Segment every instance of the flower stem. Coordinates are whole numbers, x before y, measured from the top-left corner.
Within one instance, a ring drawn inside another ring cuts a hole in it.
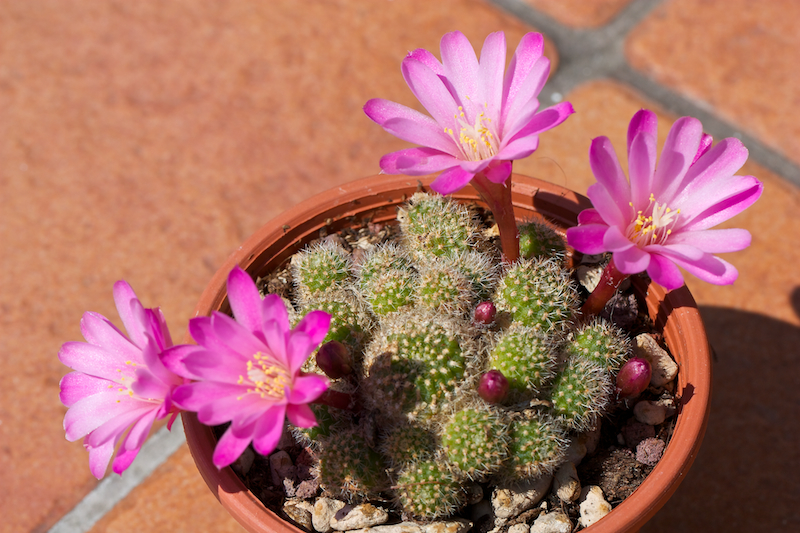
[[[475,175],[471,182],[491,211],[498,226],[500,238],[503,260],[508,263],[512,263],[518,259],[520,254],[519,245],[519,235],[513,208],[511,193],[511,175],[504,183],[495,183],[487,179],[483,174],[479,173]]]
[[[629,275],[621,273],[617,268],[612,258],[604,270],[599,282],[582,307],[581,311],[584,316],[589,316],[596,315],[602,311],[607,303],[615,294],[619,286]]]
[[[354,411],[359,411],[359,406],[356,397],[353,395],[338,391],[327,389],[321,396],[312,403],[320,404],[345,410]]]

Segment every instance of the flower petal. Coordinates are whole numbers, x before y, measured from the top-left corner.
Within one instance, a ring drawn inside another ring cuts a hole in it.
[[[614,225],[625,229],[629,223],[629,217],[626,217],[624,213],[620,212],[618,204],[612,197],[609,191],[601,183],[597,182],[587,188],[587,195],[590,199],[595,210],[606,224],[610,226]]]
[[[291,392],[288,398],[288,402],[295,405],[300,404],[310,403],[316,400],[328,389],[329,383],[327,379],[321,376],[310,374],[296,378]]]
[[[700,143],[698,150],[691,164],[693,164],[711,148],[713,141],[713,137],[707,134],[703,134]]]
[[[542,35],[538,33],[527,33],[520,41],[510,61],[504,80],[504,105],[501,119],[503,132],[507,131],[509,117],[515,117],[522,108],[533,98],[539,94],[549,73],[550,62],[542,56],[544,41]]]
[[[58,354],[59,360],[65,365],[77,371],[82,372],[88,375],[117,382],[120,374],[116,371],[125,366],[125,359],[120,358],[117,354],[102,347],[87,343],[71,341],[63,344]]]
[[[644,211],[647,207],[652,189],[657,157],[657,150],[656,137],[647,132],[639,132],[631,141],[629,147],[629,171],[631,195],[634,211]]]
[[[407,56],[403,61],[401,69],[405,80],[414,95],[441,127],[452,125],[454,121],[454,115],[458,107],[458,103],[437,74],[422,62]]]
[[[482,103],[476,99],[480,97],[478,82],[479,63],[474,50],[471,44],[464,34],[458,31],[454,31],[446,34],[441,38],[440,48],[444,75],[452,84],[455,91],[454,97],[467,112],[467,117],[471,123],[482,108]]]
[[[669,259],[658,254],[651,254],[651,258],[650,263],[647,269],[647,273],[654,282],[669,290],[673,290],[681,287],[684,283],[683,277],[677,266]]]
[[[608,225],[596,224],[583,224],[579,226],[568,228],[566,234],[568,244],[580,252],[587,254],[599,254],[608,251],[603,243],[603,236],[608,229]]]
[[[82,317],[80,325],[82,334],[89,344],[104,348],[108,354],[110,364],[123,364],[127,360],[141,362],[139,348],[122,332],[107,319],[101,315],[91,312],[86,312]]]
[[[681,224],[681,231],[689,231],[707,229],[723,222],[733,217],[754,203],[761,195],[763,191],[763,184],[752,176],[735,176],[722,183],[713,183],[703,189],[690,198],[683,204],[682,208],[691,218]]]
[[[469,183],[475,174],[463,170],[460,166],[456,166],[441,173],[430,185],[431,189],[440,194],[445,195],[450,194],[462,188]]]
[[[325,312],[316,310],[318,311],[312,311],[305,315],[293,330],[296,333],[301,332],[309,336],[310,342],[316,346],[323,340],[328,333],[331,321],[331,315]]]
[[[628,158],[630,161],[633,141],[638,134],[644,133],[655,139],[658,137],[657,126],[657,115],[651,111],[646,109],[640,109],[633,117],[629,125],[627,136]],[[652,166],[655,167],[655,160]]]
[[[108,385],[114,385],[108,380],[88,375],[82,372],[75,371],[69,373],[62,378],[60,382],[60,401],[67,407],[71,407],[74,403],[83,398],[96,394],[108,391]]]
[[[478,79],[479,87],[479,102],[486,103],[486,116],[491,117],[500,117],[502,106],[504,72],[506,61],[506,42],[504,33],[500,31],[489,34],[485,40],[482,48],[479,63]]]
[[[288,404],[286,410],[286,416],[291,424],[297,427],[304,428],[314,427],[318,425],[314,414],[311,408],[305,404],[297,404],[299,405]]]
[[[633,274],[645,271],[649,266],[652,255],[635,246],[626,249],[614,252],[613,257],[614,262],[620,272],[624,274]]]
[[[592,142],[590,149],[590,163],[592,171],[598,182],[607,193],[602,207],[595,203],[594,198],[590,196],[596,209],[600,211],[606,221],[620,226],[630,219],[630,214],[633,210],[630,206],[631,198],[630,186],[625,176],[610,140],[606,137],[596,137]],[[609,219],[606,215],[612,205],[616,214]]]
[[[751,242],[751,235],[749,231],[743,229],[733,228],[725,229],[686,231],[671,235],[670,244],[686,244],[697,248],[707,253],[724,253],[740,251],[748,247]]]
[[[570,102],[562,102],[558,104],[545,109],[535,114],[520,130],[513,134],[509,143],[503,151],[508,150],[508,146],[512,144],[518,139],[529,136],[535,135],[553,128],[565,121],[574,111]],[[509,157],[503,154],[502,159],[514,159],[517,157]],[[527,153],[524,157],[531,154]]]
[[[692,179],[687,173],[698,150],[703,133],[700,121],[692,117],[682,117],[675,122],[669,132],[660,156],[653,181],[652,192],[659,201],[672,205],[672,199],[690,183]]]
[[[600,214],[596,209],[592,208],[588,208],[581,211],[578,216],[577,220],[579,225],[590,224],[599,224],[606,225],[604,220]]]
[[[131,341],[138,346],[141,346],[144,342],[143,334],[145,330],[144,326],[141,322],[141,316],[134,311],[134,301],[141,306],[137,297],[130,285],[123,280],[115,282],[113,289],[113,294],[116,308]]]
[[[261,455],[268,456],[276,447],[281,437],[285,425],[286,409],[286,405],[278,405],[265,412],[263,416],[257,420],[253,441],[253,447]]]
[[[380,125],[388,132],[403,140],[424,146],[434,148],[440,151],[454,155],[459,152],[453,139],[443,131],[443,127],[432,118],[416,110],[388,100],[380,99],[372,99],[365,104],[364,110],[368,117]]]
[[[259,331],[262,322],[261,307],[262,299],[254,281],[245,271],[236,265],[230,272],[227,279],[227,284],[228,300],[236,321],[252,332]]]
[[[731,284],[738,278],[738,272],[736,268],[728,262],[708,253],[700,253],[697,257],[687,254],[685,245],[680,245],[672,246],[668,245],[663,247],[658,253],[675,263],[700,279],[707,282],[718,285],[726,285]]]
[[[510,177],[512,170],[512,165],[511,161],[497,161],[487,166],[483,173],[488,180],[494,183],[504,183]]]
[[[697,159],[687,173],[684,186],[677,189],[678,193],[676,203],[680,203],[688,197],[697,195],[696,191],[706,189],[710,183],[733,176],[745,163],[749,153],[740,140],[733,138],[727,138],[722,140]]]
[[[384,155],[379,162],[382,171],[389,174],[425,175],[441,171],[452,167],[459,164],[459,159],[453,156],[432,148],[423,147],[406,149]]]
[[[235,434],[233,426],[229,427],[218,441],[212,456],[212,461],[217,468],[222,468],[231,464],[238,459],[253,439],[253,432],[257,423],[254,421],[245,428],[241,428]]]

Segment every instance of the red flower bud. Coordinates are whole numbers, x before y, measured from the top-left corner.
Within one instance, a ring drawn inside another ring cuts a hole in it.
[[[495,304],[490,301],[485,301],[478,304],[474,312],[474,322],[478,324],[489,325],[494,322],[497,310]]]
[[[352,372],[352,360],[350,350],[344,345],[337,341],[330,341],[321,346],[318,351],[316,357],[316,362],[319,367],[326,375],[332,379],[338,379],[348,375]]]
[[[492,369],[481,376],[478,388],[478,393],[482,399],[489,403],[495,404],[500,403],[506,398],[509,390],[509,383],[506,377],[498,370]]]
[[[617,375],[616,388],[617,399],[633,398],[637,396],[646,389],[650,382],[651,376],[651,364],[645,359],[637,357],[633,357],[624,364]]]

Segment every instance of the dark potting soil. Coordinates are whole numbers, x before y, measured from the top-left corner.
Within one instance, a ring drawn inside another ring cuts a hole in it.
[[[647,426],[636,421],[633,415],[633,402],[617,401],[602,419],[599,441],[593,453],[587,455],[577,467],[581,486],[597,485],[602,489],[607,501],[615,507],[631,494],[645,479],[657,461],[646,464],[637,460],[637,446],[642,440],[657,438],[668,444],[674,425],[674,415],[658,426]],[[248,450],[253,455],[253,464],[242,473],[240,461],[232,466],[249,490],[269,508],[286,519],[282,504],[288,498],[312,499],[322,493],[312,471],[314,462],[313,451],[286,439],[284,449],[290,456],[294,465],[293,475],[283,479],[274,479],[268,458]],[[650,333],[663,346],[663,340],[654,330],[645,306],[630,288],[614,297],[601,315],[630,334],[631,338],[643,332]],[[334,240],[351,253],[354,265],[358,265],[365,251],[371,245],[395,240],[399,233],[397,226],[367,222],[360,226],[329,235],[323,229],[318,240]],[[291,273],[288,264],[256,282],[262,293],[276,293],[292,301],[294,290]],[[578,502],[562,502],[552,490],[545,498],[547,511],[562,510],[576,525],[580,514]],[[648,389],[635,400],[672,400],[679,406],[679,399],[668,389],[659,391]],[[540,505],[507,522],[506,528],[516,523],[531,524],[542,510]],[[474,521],[473,531],[484,533],[493,527],[485,517]],[[475,211],[488,229],[492,224],[491,214],[476,206]],[[389,519],[397,522],[406,518],[395,512]],[[483,486],[485,498],[490,498],[492,487]],[[228,424],[214,428],[219,438]],[[458,515],[470,519],[470,506]],[[389,502],[375,502],[388,509],[392,507]],[[576,253],[574,264],[580,263],[580,255]],[[580,286],[584,298],[589,294]]]

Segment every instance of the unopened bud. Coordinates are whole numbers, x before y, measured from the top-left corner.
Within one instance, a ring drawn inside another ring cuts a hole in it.
[[[495,304],[490,301],[484,301],[477,305],[474,312],[474,322],[477,324],[489,325],[494,322],[497,311]]]
[[[651,364],[645,359],[637,357],[633,357],[624,364],[617,375],[616,388],[617,399],[633,398],[637,396],[646,389],[650,382],[651,376]]]
[[[340,342],[336,341],[329,341],[321,346],[318,351],[316,357],[316,362],[319,367],[326,375],[332,379],[338,379],[348,375],[352,372],[352,359],[350,351],[347,347]]]
[[[509,389],[509,383],[506,377],[498,370],[492,369],[481,376],[478,388],[478,393],[481,398],[487,402],[493,404],[501,403],[507,396]]]

